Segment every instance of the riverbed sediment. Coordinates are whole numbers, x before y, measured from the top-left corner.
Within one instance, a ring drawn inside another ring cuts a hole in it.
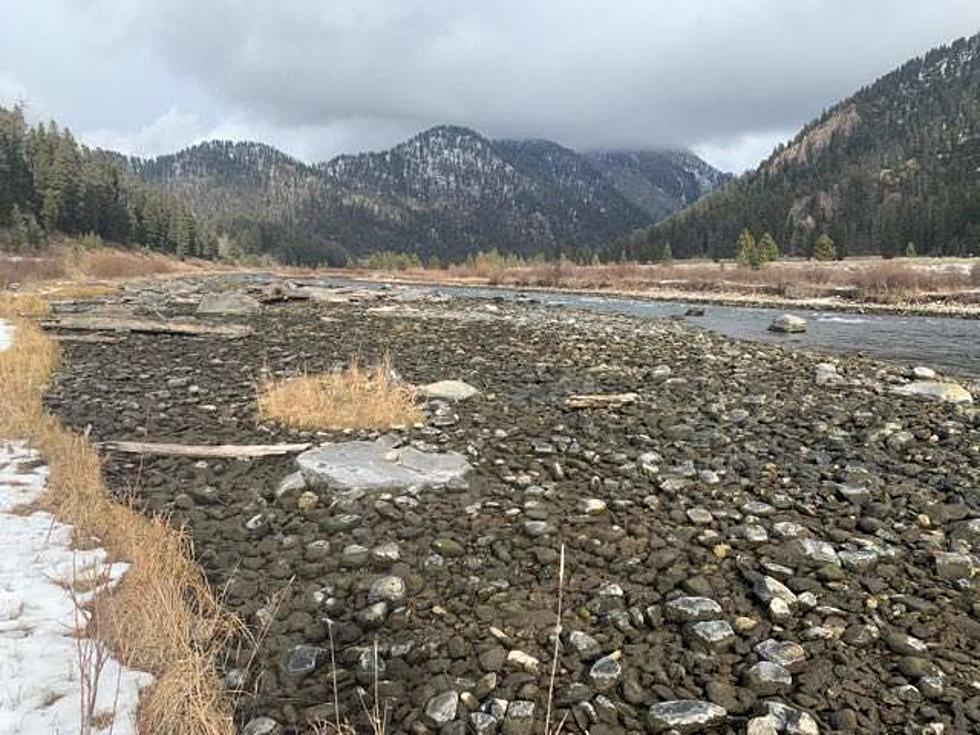
[[[382,295],[342,303],[282,302],[246,318],[254,332],[241,338],[130,333],[95,342],[66,341],[66,365],[49,392],[48,407],[94,439],[216,444],[374,440],[380,432],[302,432],[257,422],[254,391],[263,377],[327,371],[358,357],[368,363],[387,354],[401,378],[416,385],[461,379],[481,392],[462,402],[428,400],[424,423],[387,432],[390,441],[429,452],[458,451],[473,467],[464,485],[340,497],[320,487],[304,498],[280,486],[297,468],[294,456],[245,461],[106,455],[105,472],[111,489],[143,510],[188,525],[198,560],[230,609],[248,623],[254,635],[229,648],[223,670],[237,692],[237,721],[308,734],[317,720],[333,721],[333,673],[344,718],[363,725],[359,686],[370,704],[376,679],[391,732],[539,732],[547,702],[561,546],[565,547],[564,615],[554,708],[570,727],[597,733],[664,729],[670,718],[702,716],[715,733],[742,733],[753,717],[831,732],[972,732],[980,726],[976,556],[980,541],[980,416],[974,408],[899,396],[893,390],[914,378],[904,368],[857,357],[832,358],[777,345],[742,343],[670,321],[466,299]],[[583,407],[569,397],[635,394],[635,400]],[[186,290],[173,306],[158,298],[155,309],[179,312],[192,300]],[[329,663],[331,634],[337,669]]]

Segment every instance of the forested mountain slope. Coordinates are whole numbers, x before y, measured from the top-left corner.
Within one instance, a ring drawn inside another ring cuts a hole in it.
[[[665,152],[661,165],[635,174],[636,178],[649,177],[642,186],[660,203],[653,207],[643,197],[632,196],[596,162],[600,154],[583,155],[546,140],[490,140],[469,128],[437,125],[388,150],[341,156],[311,167],[261,143],[209,142],[154,160],[128,162],[132,170],[146,181],[165,186],[197,213],[254,250],[272,250],[288,260],[336,260],[382,250],[406,251],[456,261],[475,251],[496,248],[522,254],[599,251],[629,231],[651,224],[661,212],[674,209],[706,192],[725,176],[691,154]]]
[[[669,242],[675,256],[731,256],[739,230],[746,226],[757,234],[770,230],[786,253],[808,255],[820,234],[830,234],[840,254],[904,253],[910,242],[919,253],[960,254],[980,252],[980,34],[934,50],[907,63],[834,106],[802,130],[791,142],[778,148],[759,168],[653,227],[633,254],[643,258]]]
[[[62,233],[70,235],[95,234],[113,242],[134,243],[179,256],[213,257],[218,250],[214,232],[193,215],[190,208],[170,193],[143,183],[126,171],[119,156],[91,150],[77,142],[69,131],[53,123],[31,127],[25,121],[21,109],[0,108],[0,248],[21,251],[42,245],[47,234]]]

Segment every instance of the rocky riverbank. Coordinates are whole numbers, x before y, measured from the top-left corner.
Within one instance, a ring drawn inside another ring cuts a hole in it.
[[[540,732],[545,719],[561,544],[566,545],[563,631],[556,687],[557,721],[567,716],[566,731],[856,732],[967,733],[980,729],[980,629],[975,568],[980,541],[980,417],[972,407],[898,393],[917,376],[870,360],[828,358],[767,345],[740,343],[676,324],[518,304],[421,297],[409,292],[266,304],[243,319],[254,328],[247,336],[128,334],[65,342],[66,368],[51,387],[49,407],[95,440],[139,439],[190,444],[374,441],[377,432],[298,432],[256,422],[255,390],[262,377],[328,370],[357,356],[369,361],[387,352],[401,377],[417,385],[461,379],[480,391],[462,401],[429,398],[425,423],[386,434],[384,447],[457,454],[473,468],[464,477],[420,489],[395,486],[350,494],[298,479],[295,455],[242,461],[107,455],[105,472],[114,492],[190,528],[198,561],[255,635],[228,648],[227,684],[239,690],[237,716],[246,733],[312,733],[311,721],[334,719],[331,633],[342,716],[363,725],[359,688],[370,708],[376,680],[391,732]],[[101,308],[189,315],[208,281],[131,294]]]
[[[317,271],[318,275],[369,282],[395,283],[407,286],[438,286],[460,288],[501,288],[535,294],[569,294],[587,296],[604,296],[646,301],[675,302],[720,306],[810,310],[856,314],[881,314],[905,316],[924,316],[969,319],[980,319],[980,294],[974,289],[964,293],[926,295],[914,300],[877,301],[860,298],[851,293],[846,297],[830,295],[790,297],[768,292],[765,288],[735,290],[719,284],[716,290],[686,287],[682,284],[633,288],[610,286],[582,288],[572,285],[552,286],[537,286],[518,283],[493,283],[490,279],[477,277],[406,276],[397,272],[383,272],[335,269],[326,271]]]

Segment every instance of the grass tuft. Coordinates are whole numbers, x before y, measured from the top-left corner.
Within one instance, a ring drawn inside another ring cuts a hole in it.
[[[258,412],[261,420],[271,420],[289,427],[308,430],[371,429],[384,429],[416,423],[422,419],[422,413],[415,403],[415,391],[394,377],[389,358],[385,358],[371,368],[366,368],[356,361],[344,369],[321,375],[308,375],[269,381],[260,386],[258,396]]]

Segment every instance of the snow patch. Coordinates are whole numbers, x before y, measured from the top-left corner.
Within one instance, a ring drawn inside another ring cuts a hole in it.
[[[13,327],[4,320],[0,319],[0,352],[8,348],[12,345],[13,335]]]

